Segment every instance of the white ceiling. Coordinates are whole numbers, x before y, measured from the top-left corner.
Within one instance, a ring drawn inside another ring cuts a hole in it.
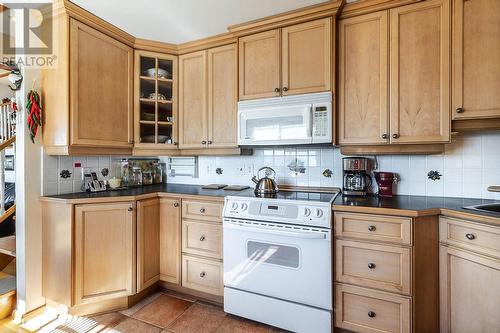
[[[71,0],[78,5],[136,37],[170,43],[178,44],[226,32],[228,26],[303,7],[323,2],[326,0],[144,0],[140,1],[132,0]]]

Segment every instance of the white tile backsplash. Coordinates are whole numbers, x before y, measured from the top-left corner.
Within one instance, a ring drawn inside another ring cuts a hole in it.
[[[488,192],[486,188],[490,185],[500,185],[500,132],[486,132],[455,136],[452,144],[446,145],[445,153],[437,155],[421,155],[377,156],[378,170],[398,173],[401,180],[396,189],[397,194],[500,199],[500,194]],[[339,149],[331,147],[311,148],[276,147],[255,149],[253,156],[199,156],[199,178],[182,177],[168,178],[169,183],[199,184],[216,183],[253,185],[250,179],[262,166],[269,166],[276,169],[278,184],[306,186],[342,187],[342,156]],[[45,155],[43,165],[43,188],[46,195],[79,191],[81,184],[81,169],[73,165],[80,162],[82,167],[90,167],[100,170],[105,167],[109,168],[110,177],[114,176],[112,160],[120,157],[101,156],[75,157],[54,157]],[[305,173],[296,174],[287,167],[296,160],[303,163],[306,168]],[[433,169],[443,175],[440,180],[434,181],[427,179],[427,173]],[[70,170],[72,177],[66,180],[60,178],[59,173],[65,169]],[[331,177],[326,177],[322,174],[327,169],[332,171]],[[223,171],[220,176],[216,172],[217,167]],[[159,157],[165,161],[167,157]]]

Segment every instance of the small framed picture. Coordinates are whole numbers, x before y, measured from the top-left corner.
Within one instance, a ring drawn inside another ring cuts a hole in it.
[[[8,171],[13,171],[15,170],[15,166],[14,164],[15,162],[14,155],[6,155],[5,164],[5,170]]]

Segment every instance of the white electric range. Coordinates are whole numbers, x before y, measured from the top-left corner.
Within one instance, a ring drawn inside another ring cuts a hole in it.
[[[332,332],[332,255],[331,204],[337,193],[280,192],[276,198],[265,198],[230,196],[225,199],[223,226],[224,294],[224,308],[226,312],[296,332]]]

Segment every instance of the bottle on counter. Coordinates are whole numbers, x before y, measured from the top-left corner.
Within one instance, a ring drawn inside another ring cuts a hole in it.
[[[144,171],[142,174],[143,182],[142,180],[142,185],[152,185],[153,183],[153,175],[151,171]]]
[[[159,163],[154,163],[153,166],[152,171],[153,169],[153,182],[154,184],[158,184],[162,183],[163,177],[163,171]]]

